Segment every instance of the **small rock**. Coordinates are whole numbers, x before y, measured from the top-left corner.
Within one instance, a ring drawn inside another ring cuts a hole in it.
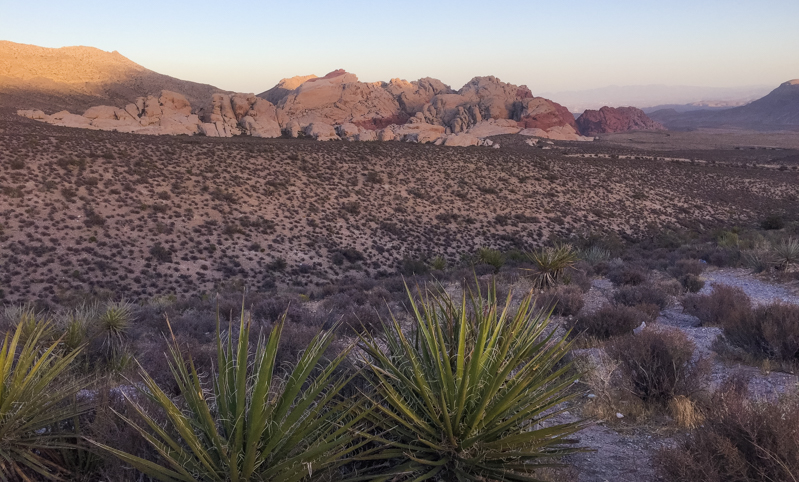
[[[620,419],[624,418],[624,415],[620,413],[617,412],[616,415],[617,418]]]

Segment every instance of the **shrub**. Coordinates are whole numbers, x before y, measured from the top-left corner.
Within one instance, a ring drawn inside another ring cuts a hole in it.
[[[761,227],[765,230],[777,230],[782,229],[785,225],[784,219],[781,215],[774,213],[776,214],[771,214],[761,221]]]
[[[741,379],[726,382],[714,395],[704,421],[678,446],[661,450],[654,459],[658,471],[667,481],[684,482],[724,482],[728,481],[761,482],[796,480],[799,473],[799,396],[792,395],[773,402],[751,400]]]
[[[271,480],[300,481],[312,471],[317,474],[335,465],[341,457],[357,447],[351,430],[358,419],[350,416],[348,404],[335,399],[346,381],[334,378],[333,373],[350,351],[345,350],[319,372],[319,361],[333,340],[333,332],[317,333],[288,377],[275,377],[275,361],[284,322],[277,323],[267,340],[260,338],[252,356],[249,350],[250,323],[242,313],[236,343],[231,332],[225,343],[217,320],[217,370],[213,377],[212,396],[204,395],[205,388],[191,358],[186,359],[174,337],[170,350],[171,360],[170,367],[185,404],[185,410],[175,403],[146,372],[142,371],[143,385],[139,393],[162,409],[163,415],[149,415],[140,404],[129,398],[130,404],[149,429],[127,418],[123,418],[160,453],[161,464],[156,463],[97,442],[92,442],[149,476],[161,481],[184,480]]]
[[[634,286],[639,285],[645,282],[647,278],[647,273],[643,270],[639,268],[626,265],[621,266],[610,270],[607,275],[611,282],[617,285],[632,285]]]
[[[704,287],[705,283],[700,277],[693,274],[687,274],[680,278],[680,283],[688,292],[693,293],[697,293]]]
[[[617,306],[606,304],[594,313],[587,314],[579,316],[572,325],[573,333],[584,333],[588,336],[600,339],[607,339],[611,337],[629,334],[644,321],[647,321],[647,316],[642,312],[634,308],[625,306]]]
[[[697,259],[680,259],[668,270],[671,275],[679,279],[687,275],[691,275],[698,276],[702,274],[705,268],[705,264],[701,261]]]
[[[563,274],[567,269],[572,267],[577,261],[577,253],[571,245],[563,244],[528,253],[528,257],[533,263],[535,267],[532,275],[535,285],[539,288],[543,289],[555,285],[560,281]]]
[[[582,290],[578,286],[570,285],[560,286],[545,292],[536,299],[536,304],[543,308],[552,309],[555,314],[562,316],[572,316],[577,314],[582,308],[584,303]]]
[[[741,288],[724,285],[713,285],[713,291],[708,295],[689,295],[684,297],[682,303],[685,311],[697,317],[704,325],[721,326],[725,320],[748,316],[752,309],[751,300]]]
[[[647,328],[636,334],[630,334],[612,341],[607,348],[610,356],[620,362],[623,375],[630,384],[630,388],[635,395],[647,404],[665,408],[671,400],[680,395],[690,397],[702,388],[703,378],[709,371],[709,364],[703,359],[692,361],[695,345],[681,330],[656,330]]]
[[[386,439],[389,446],[372,455],[371,459],[388,460],[388,467],[379,469],[380,480],[528,480],[545,459],[573,452],[567,437],[581,428],[581,423],[539,425],[541,421],[551,416],[550,409],[570,398],[565,391],[576,378],[568,375],[571,363],[559,364],[569,347],[565,340],[554,338],[553,332],[547,335],[549,320],[543,313],[533,308],[532,292],[522,299],[518,309],[499,305],[492,289],[485,298],[465,295],[462,302],[453,301],[445,291],[418,293],[419,303],[408,293],[414,316],[412,333],[408,336],[395,318],[386,331],[386,341],[366,337],[360,345],[366,355],[363,362],[366,373],[380,397],[373,420]]]
[[[618,304],[629,306],[633,306],[643,304],[650,304],[658,306],[661,310],[668,306],[669,299],[667,295],[660,289],[656,286],[649,284],[635,286],[624,286],[617,291],[613,299]]]
[[[86,384],[71,377],[64,377],[68,369],[81,350],[78,348],[63,356],[59,354],[59,341],[43,349],[41,345],[53,328],[47,320],[36,324],[20,347],[20,343],[26,324],[18,323],[13,334],[7,333],[0,352],[0,404],[0,479],[8,480],[62,480],[67,471],[59,462],[59,449],[75,447],[67,442],[70,435],[59,429],[63,424],[88,411],[90,407],[86,400],[76,401],[76,394]]]
[[[408,276],[418,275],[422,275],[426,274],[429,270],[428,265],[423,261],[416,259],[410,258],[406,258],[402,261],[400,270],[403,275]]]
[[[486,264],[492,266],[497,273],[504,264],[505,262],[505,257],[501,252],[497,250],[483,247],[479,249],[477,253],[477,259],[478,263]]]

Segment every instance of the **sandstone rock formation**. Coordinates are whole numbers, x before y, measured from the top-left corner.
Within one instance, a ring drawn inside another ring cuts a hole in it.
[[[260,137],[308,137],[320,140],[375,141],[398,141],[459,146],[496,145],[487,141],[490,136],[522,133],[526,135],[568,140],[586,140],[577,133],[572,115],[563,107],[546,99],[534,97],[527,87],[505,83],[492,76],[474,78],[457,92],[438,80],[425,78],[413,82],[397,79],[387,82],[361,83],[356,76],[343,70],[336,70],[322,77],[304,76],[281,80],[277,86],[259,95],[236,93],[214,93],[201,103],[191,104],[183,95],[165,90],[158,96],[139,97],[133,102],[117,107],[107,105],[91,107],[81,117],[66,113],[49,116],[40,111],[22,110],[19,115],[59,125],[150,134],[196,134],[214,137],[245,135]]]
[[[614,108],[605,106],[598,110],[586,110],[576,121],[577,126],[582,134],[592,136],[605,133],[621,132],[633,130],[661,130],[665,129],[662,125],[652,120],[641,110],[634,107],[624,107]]]

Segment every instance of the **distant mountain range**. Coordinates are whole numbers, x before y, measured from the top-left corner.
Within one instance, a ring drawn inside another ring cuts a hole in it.
[[[734,107],[746,104],[767,94],[774,86],[752,86],[736,88],[721,88],[690,86],[645,85],[635,86],[613,86],[577,91],[542,92],[542,96],[549,98],[565,106],[571,111],[579,114],[588,109],[598,109],[603,106],[619,107],[633,106],[643,109],[646,113],[668,107],[680,110],[691,110],[709,108]]]
[[[649,113],[650,117],[670,129],[683,130],[702,128],[738,128],[769,131],[778,130],[799,130],[799,79],[783,83],[764,97],[742,106],[726,109],[697,110],[681,112],[675,108],[657,110]]]

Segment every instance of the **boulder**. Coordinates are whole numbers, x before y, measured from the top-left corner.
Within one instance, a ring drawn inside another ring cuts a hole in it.
[[[521,129],[517,126],[516,122],[510,119],[489,119],[489,120],[479,122],[470,128],[467,132],[472,135],[478,137],[487,137],[506,134],[517,134]]]
[[[458,146],[462,147],[467,146],[475,146],[479,144],[480,140],[476,135],[465,133],[458,134],[452,134],[447,136],[444,141],[442,145],[449,146]]]
[[[199,133],[208,137],[220,137],[220,136],[215,124],[211,123],[202,123],[198,126],[199,128]]]
[[[283,131],[288,137],[295,138],[299,137],[304,132],[297,121],[292,120],[286,123],[283,129]]]
[[[144,113],[143,115],[151,118],[156,117],[160,117],[163,112],[160,104],[157,97],[152,96],[148,96],[144,101]]]
[[[133,103],[126,105],[125,110],[131,117],[138,118],[141,113],[141,112],[137,105]]]
[[[363,130],[356,136],[355,140],[360,141],[377,141],[378,139],[377,131],[371,130]]]
[[[158,101],[163,111],[169,111],[185,115],[191,115],[191,103],[181,94],[166,90],[162,90]]]
[[[313,123],[307,126],[304,130],[305,135],[320,141],[339,140],[341,138],[337,135],[334,127],[328,124],[317,122],[318,123]]]
[[[18,110],[17,115],[31,119],[38,120],[45,120],[48,116],[41,110],[32,109],[30,110]]]
[[[282,134],[279,124],[274,120],[267,118],[254,118],[248,115],[242,118],[239,122],[239,124],[245,134],[255,137],[270,138],[280,137]]]
[[[113,120],[117,119],[116,113],[117,107],[101,105],[97,106],[91,107],[84,112],[83,117],[90,119],[102,119]]]
[[[362,130],[359,126],[351,123],[346,123],[341,125],[336,126],[336,131],[339,137],[343,139],[354,140]]]

